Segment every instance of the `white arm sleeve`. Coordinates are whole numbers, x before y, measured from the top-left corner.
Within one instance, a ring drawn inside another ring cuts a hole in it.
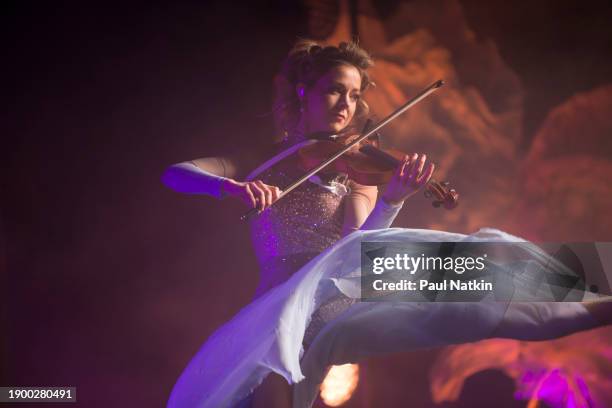
[[[222,188],[222,183],[229,178],[216,175],[212,173],[203,170],[191,162],[182,162],[171,166],[165,171],[162,177],[163,184],[175,191],[188,194],[206,194],[220,199],[224,198],[225,194]]]
[[[378,198],[377,202],[372,211],[361,227],[360,230],[369,230],[389,228],[403,206],[403,202],[396,205],[392,205],[385,202],[382,198]]]

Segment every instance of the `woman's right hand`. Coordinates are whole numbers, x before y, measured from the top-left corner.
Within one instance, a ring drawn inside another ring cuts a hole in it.
[[[239,198],[249,206],[257,209],[261,212],[273,204],[279,198],[281,191],[278,187],[266,184],[259,180],[244,182],[239,182],[232,179],[228,179],[223,182],[222,189],[229,196]]]

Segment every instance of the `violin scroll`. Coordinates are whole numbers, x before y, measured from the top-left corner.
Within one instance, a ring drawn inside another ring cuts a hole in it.
[[[449,210],[456,208],[458,204],[459,194],[455,189],[449,188],[449,181],[439,182],[432,179],[426,186],[424,193],[426,198],[433,198],[432,206],[437,208],[441,206]]]

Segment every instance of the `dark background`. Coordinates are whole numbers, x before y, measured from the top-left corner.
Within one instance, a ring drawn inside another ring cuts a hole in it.
[[[182,196],[165,189],[158,179],[167,165],[187,159],[224,153],[241,145],[248,147],[270,140],[273,129],[268,113],[272,97],[271,81],[280,61],[298,36],[307,36],[307,6],[279,1],[250,3],[222,2],[134,5],[114,4],[9,5],[3,13],[5,103],[3,113],[0,262],[2,270],[1,385],[77,386],[80,406],[162,406],[182,369],[206,337],[250,300],[258,279],[246,226],[239,222],[240,204],[220,205],[209,197]],[[575,93],[608,82],[612,71],[611,9],[606,2],[577,1],[498,2],[463,0],[465,15],[478,36],[494,39],[506,63],[519,74],[526,91],[524,135],[531,135],[550,108]],[[384,372],[411,380],[400,387],[417,407],[431,405],[426,375],[419,367],[431,361],[433,352],[423,352],[402,360],[386,358]],[[374,2],[380,13],[393,13],[394,1]],[[374,395],[383,386],[374,381],[369,392]]]

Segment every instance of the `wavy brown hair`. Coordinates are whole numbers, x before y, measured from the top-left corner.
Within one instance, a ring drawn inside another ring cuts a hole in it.
[[[275,122],[279,139],[294,130],[298,122],[300,114],[299,110],[300,104],[296,91],[296,84],[302,83],[309,87],[313,86],[319,78],[326,74],[332,68],[339,65],[352,65],[359,71],[361,78],[361,92],[365,91],[372,83],[366,70],[374,64],[368,52],[359,46],[357,42],[343,42],[337,46],[323,46],[312,40],[303,39],[298,41],[289,53],[275,79],[276,96],[273,109]],[[367,103],[361,98],[358,102],[353,124],[363,118],[369,111]]]

